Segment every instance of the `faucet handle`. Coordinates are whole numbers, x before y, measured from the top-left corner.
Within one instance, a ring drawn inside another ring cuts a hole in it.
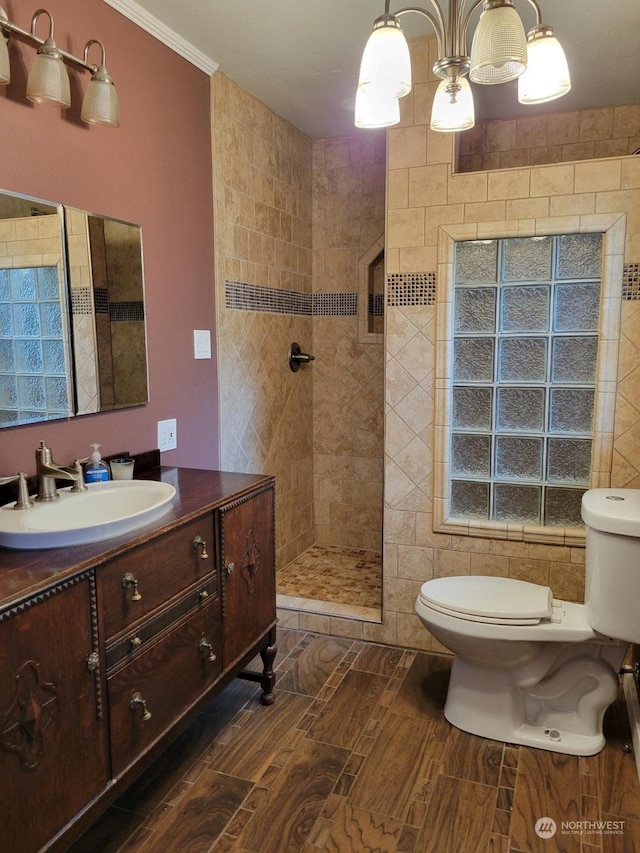
[[[23,471],[14,476],[0,478],[0,485],[5,485],[13,482],[18,481],[18,498],[13,508],[18,510],[27,509],[33,506],[33,503],[30,498],[28,489],[28,485],[26,475]]]
[[[88,456],[87,458],[74,460],[73,468],[78,475],[78,477],[74,482],[70,491],[73,493],[77,493],[87,491],[87,486],[84,480],[83,467],[83,463],[88,462]]]

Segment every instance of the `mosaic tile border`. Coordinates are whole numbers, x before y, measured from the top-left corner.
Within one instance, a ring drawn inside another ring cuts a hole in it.
[[[88,287],[75,288],[71,287],[71,310],[73,315],[86,315],[92,313],[93,305],[93,298],[92,289]]]
[[[426,273],[398,273],[390,274],[387,278],[388,294],[386,303],[390,306],[408,306],[435,305],[436,299],[436,273],[431,271]]]
[[[356,316],[358,309],[358,293],[322,293],[314,294],[302,293],[241,282],[225,280],[225,305],[226,309],[273,313],[282,313],[309,316]]]
[[[111,322],[132,322],[144,320],[144,305],[142,301],[123,301],[121,302],[111,302],[109,305],[109,314]]]
[[[636,263],[624,264],[622,288],[622,296],[623,300],[635,301],[640,300],[640,264]]]

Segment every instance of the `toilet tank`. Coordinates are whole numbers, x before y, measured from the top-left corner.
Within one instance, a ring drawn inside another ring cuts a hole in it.
[[[630,489],[594,489],[586,492],[582,499],[582,517],[586,526],[586,571],[585,600],[587,621],[595,631],[609,637],[634,643],[640,643],[640,490]]]

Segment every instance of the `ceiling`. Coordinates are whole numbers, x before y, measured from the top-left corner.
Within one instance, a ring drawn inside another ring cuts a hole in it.
[[[361,54],[376,17],[384,11],[384,0],[179,0],[105,0],[127,14],[126,7],[136,7],[164,24],[219,66],[219,70],[312,138],[342,136],[353,132],[353,102]],[[515,82],[499,86],[473,86],[477,120],[640,102],[640,0],[538,0],[544,22],[552,25],[565,50],[572,78],[572,92],[555,102],[533,108],[518,105]],[[416,13],[402,16],[402,27],[408,38],[431,34],[432,30],[426,18]],[[527,30],[536,23],[533,8],[524,0],[514,0]],[[392,13],[406,5],[401,0],[391,3]],[[429,10],[429,0],[420,5]],[[470,32],[479,13],[475,12]]]

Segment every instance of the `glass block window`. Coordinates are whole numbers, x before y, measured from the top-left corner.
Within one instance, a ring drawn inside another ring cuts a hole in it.
[[[453,315],[453,343],[450,476],[451,516],[470,520],[566,527],[581,526],[580,501],[588,486],[591,465],[602,260],[602,233],[559,235],[456,243]]]
[[[4,425],[28,423],[48,419],[67,417],[70,413],[69,360],[64,317],[61,305],[58,270],[55,266],[0,270],[0,423]]]

